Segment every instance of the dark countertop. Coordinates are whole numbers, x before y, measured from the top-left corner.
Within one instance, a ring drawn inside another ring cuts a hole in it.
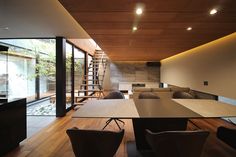
[[[0,102],[0,110],[6,108],[7,106],[10,107],[11,105],[15,105],[14,106],[18,104],[19,103],[15,103],[15,102],[20,101],[25,101],[26,103],[26,98],[13,98],[9,99],[2,100],[6,102],[1,102],[1,99]]]

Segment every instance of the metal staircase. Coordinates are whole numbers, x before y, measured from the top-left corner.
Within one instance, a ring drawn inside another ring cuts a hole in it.
[[[78,109],[80,105],[83,105],[86,101],[86,100],[86,99],[93,98],[99,99],[103,97],[103,83],[106,70],[107,63],[107,59],[108,59],[104,51],[98,50],[96,50],[94,55],[92,59],[89,64],[87,74],[84,75],[82,81],[82,85],[81,83],[80,88],[78,91],[78,96],[75,97],[75,101],[74,105],[76,105],[75,109]],[[81,100],[81,99],[85,100],[85,101],[81,102],[77,102],[77,100]]]

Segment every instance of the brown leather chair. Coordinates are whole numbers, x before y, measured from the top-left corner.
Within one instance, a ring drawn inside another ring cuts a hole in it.
[[[105,95],[104,99],[125,99],[125,97],[123,93],[119,91],[114,91],[110,92],[106,97]],[[125,122],[117,118],[111,118],[107,120],[105,126],[103,127],[103,131],[114,119],[114,121],[120,130],[121,130],[121,128],[118,122],[120,122],[124,124],[125,124]]]
[[[83,130],[76,128],[71,128],[66,131],[70,139],[72,145],[73,151],[76,157],[110,157],[114,156],[122,140],[124,134],[124,130],[123,129],[118,132],[107,131],[97,130]]]
[[[209,132],[200,130],[196,131],[168,131],[156,133],[151,132],[150,130],[146,130],[146,139],[149,144],[157,157],[200,157],[202,153],[202,150],[204,146],[204,144],[209,134]]]

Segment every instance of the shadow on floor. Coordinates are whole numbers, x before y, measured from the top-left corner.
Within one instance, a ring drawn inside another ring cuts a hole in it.
[[[137,150],[136,147],[135,141],[127,141],[127,149],[128,157],[155,157],[154,153],[150,150],[146,150],[142,151]]]

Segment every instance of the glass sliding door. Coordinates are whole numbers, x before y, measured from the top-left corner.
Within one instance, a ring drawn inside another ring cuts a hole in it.
[[[45,73],[45,75],[41,75],[39,78],[39,96],[40,100],[42,98],[49,97],[55,95],[56,85],[56,61],[55,54],[54,52],[50,52],[47,54],[39,54],[38,61],[38,65],[42,66],[40,67],[42,68],[38,69],[39,71],[39,73]]]
[[[72,76],[73,78],[72,73],[72,58],[73,48],[71,44],[67,43],[66,44],[66,109],[70,108],[71,106],[72,108],[72,91],[73,93],[72,88]]]
[[[83,96],[86,94],[83,92],[78,92],[81,88],[81,84],[85,84],[83,77],[84,77],[85,67],[85,52],[81,50],[74,45],[67,42],[66,45],[66,109],[70,108],[71,107],[76,103],[78,103],[81,99],[78,98],[78,96]]]
[[[8,52],[6,51],[0,51],[0,68],[1,66],[0,71],[0,97],[2,98],[6,98],[8,95],[8,72],[7,68],[8,56]]]
[[[55,86],[49,88],[49,84],[55,84],[55,76],[53,82],[49,82],[49,73],[51,76],[55,75],[55,39],[1,39],[0,43],[4,44],[9,47],[7,64],[8,66],[8,97],[13,98],[26,97],[28,102],[29,102],[55,94]]]
[[[7,84],[8,84],[7,88],[8,98],[19,98],[23,97],[27,98],[28,106],[33,109],[27,110],[27,113],[34,115],[47,115],[45,114],[55,115],[55,81],[55,39],[0,39],[0,43],[8,47],[9,47],[8,54],[7,67]],[[37,100],[41,99],[44,98],[44,99],[40,104]],[[0,59],[6,54],[1,54]],[[0,75],[3,73],[1,68]],[[3,64],[1,60],[1,64]]]
[[[80,89],[81,84],[85,84],[87,82],[83,82],[84,78],[85,58],[85,53],[79,49],[78,48],[74,48],[74,83],[75,95],[83,96],[86,93],[84,92],[78,92]],[[81,100],[76,98],[75,101],[75,103],[77,103]]]

